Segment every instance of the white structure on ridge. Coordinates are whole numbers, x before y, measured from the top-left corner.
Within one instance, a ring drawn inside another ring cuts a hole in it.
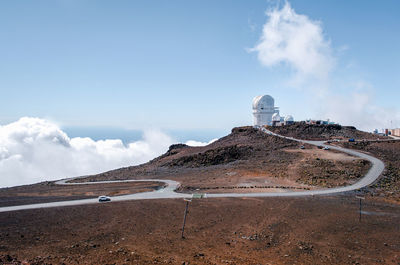
[[[276,113],[272,115],[272,126],[278,126],[276,125],[280,124],[281,120],[281,118],[279,114],[277,113]]]
[[[281,118],[279,114],[278,113],[274,113],[272,116],[272,122],[280,122],[281,120]]]
[[[277,113],[280,119],[279,112],[279,108],[274,106],[274,100],[271,96],[267,95],[262,95],[264,96],[258,96],[253,99],[253,104],[252,104],[254,120],[254,125],[260,125],[258,126],[267,125],[271,125],[272,123],[272,116]]]
[[[294,119],[292,115],[287,115],[284,119],[284,124],[287,125],[292,124],[294,123]]]

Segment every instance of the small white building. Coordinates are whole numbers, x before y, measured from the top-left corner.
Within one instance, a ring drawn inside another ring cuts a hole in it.
[[[254,125],[262,126],[263,125],[271,125],[272,123],[272,116],[277,113],[279,117],[279,108],[274,106],[274,99],[269,95],[261,95],[263,96],[258,96],[253,99],[253,104],[252,104],[254,120]]]
[[[281,118],[279,114],[277,113],[276,113],[272,115],[272,124],[273,126],[277,126],[280,125],[281,122]]]
[[[285,116],[284,120],[284,124],[287,125],[293,124],[294,123],[294,119],[292,115],[288,115],[286,116]]]

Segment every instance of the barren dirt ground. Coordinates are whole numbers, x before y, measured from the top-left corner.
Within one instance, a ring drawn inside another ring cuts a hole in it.
[[[52,182],[44,182],[37,184],[29,185],[0,189],[0,207],[7,206],[58,201],[91,198],[95,198],[101,195],[115,196],[120,195],[149,191],[163,187],[166,184],[157,182],[141,182],[102,184],[78,185],[57,185]]]
[[[358,218],[358,202],[353,193],[346,196],[297,198],[206,199],[195,200],[190,203],[185,233],[185,239],[181,239],[181,229],[185,202],[181,200],[158,200],[138,201],[0,213],[0,222],[2,226],[0,233],[0,263],[17,264],[23,262],[34,264],[400,264],[400,208],[395,205],[365,200],[361,223]]]
[[[227,192],[281,192],[291,190],[310,190],[315,189],[349,185],[354,183],[367,172],[370,167],[369,162],[347,154],[330,150],[323,150],[308,145],[306,149],[283,149],[284,152],[295,155],[291,162],[285,164],[277,163],[266,165],[268,169],[262,170],[245,165],[238,164],[234,167],[225,168],[220,167],[209,172],[212,169],[205,169],[199,172],[193,170],[179,177],[173,176],[170,177],[183,183],[179,191],[190,192],[222,193]]]

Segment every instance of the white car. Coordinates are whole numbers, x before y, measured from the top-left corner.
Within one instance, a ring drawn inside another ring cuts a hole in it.
[[[98,197],[99,202],[104,202],[111,201],[111,198],[108,196],[103,195]]]
[[[325,150],[329,150],[330,148],[326,146],[322,149]]]

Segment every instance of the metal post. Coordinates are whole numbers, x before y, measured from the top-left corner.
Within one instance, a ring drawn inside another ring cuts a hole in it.
[[[183,222],[182,231],[181,237],[182,239],[186,238],[184,236],[184,230],[186,221],[187,211],[188,213],[188,208],[190,200],[184,200],[186,201],[186,205],[184,214],[184,218]]]
[[[355,197],[359,199],[359,222],[361,222],[362,214],[362,200],[363,200],[366,198],[361,196],[357,196]]]

